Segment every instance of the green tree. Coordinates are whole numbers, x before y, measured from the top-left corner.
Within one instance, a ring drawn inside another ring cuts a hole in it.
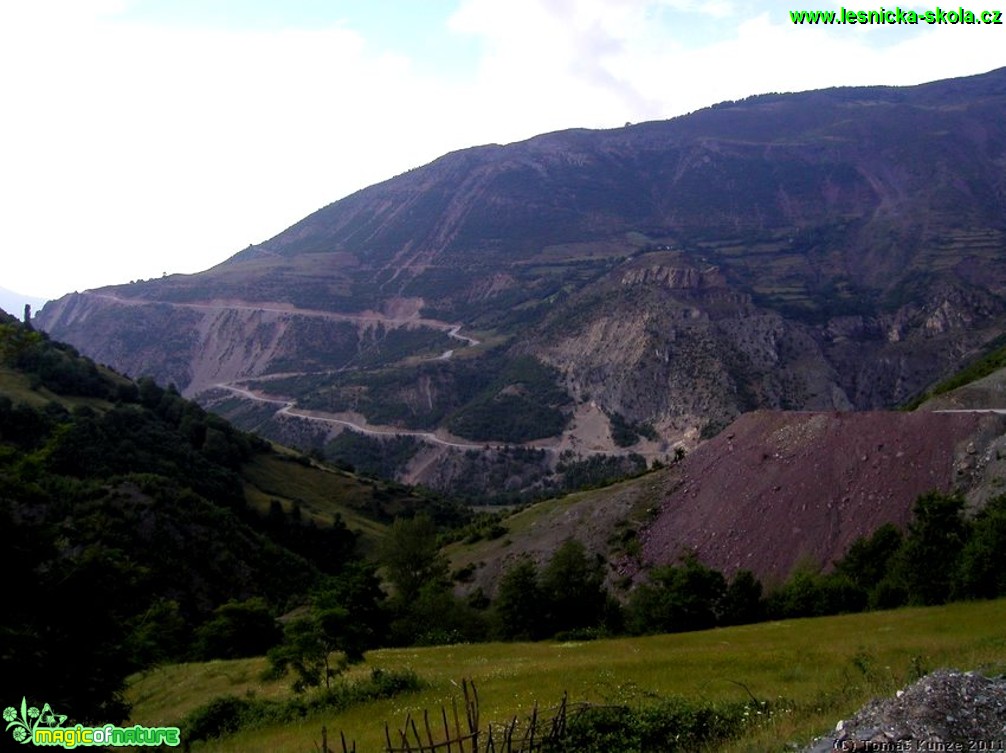
[[[439,549],[436,526],[431,518],[424,513],[410,519],[396,518],[389,530],[380,549],[380,560],[385,569],[387,577],[394,589],[396,602],[407,603],[417,598],[424,585],[431,583],[440,585],[444,588],[449,587],[449,564]]]
[[[989,502],[973,521],[969,537],[962,551],[953,596],[967,598],[995,598],[1006,594],[1006,496],[1001,496]]]
[[[603,560],[588,556],[584,545],[575,539],[568,539],[555,551],[541,573],[540,586],[548,616],[547,623],[549,632],[554,634],[572,630],[598,626],[601,622],[607,605],[606,593],[603,586]]]
[[[770,616],[777,619],[819,616],[862,611],[866,605],[866,594],[844,575],[835,573],[822,574],[810,567],[798,567],[783,586],[770,595],[767,601],[767,610]]]
[[[504,640],[536,640],[544,636],[547,615],[545,601],[539,582],[539,571],[533,560],[525,556],[509,567],[500,579],[496,599],[493,605],[494,629],[495,635]]]
[[[924,605],[942,604],[950,598],[961,555],[968,533],[963,515],[964,501],[960,496],[931,492],[918,497],[913,512],[913,518],[908,528],[908,534],[892,565],[893,582],[903,588],[910,603]]]
[[[750,570],[741,570],[736,572],[727,586],[720,604],[719,624],[726,625],[748,624],[760,621],[764,614],[762,597],[763,593],[763,588],[761,583]]]
[[[136,665],[145,667],[183,658],[191,633],[182,614],[177,601],[162,598],[156,600],[145,612],[133,618],[130,623],[131,630],[127,644]]]
[[[283,642],[267,652],[273,676],[283,676],[292,668],[297,675],[292,686],[295,692],[302,692],[310,687],[318,687],[323,681],[328,690],[332,678],[344,668],[345,664],[338,660],[333,663],[332,658],[334,647],[326,633],[321,620],[314,613],[292,620],[285,625],[283,633]]]
[[[872,593],[887,575],[894,559],[903,543],[903,535],[894,525],[888,523],[883,525],[868,537],[861,537],[853,543],[845,555],[836,565],[836,572],[845,576],[866,593]]]
[[[117,723],[128,717],[129,706],[124,697],[127,676],[140,668],[129,644],[129,610],[148,606],[137,565],[120,551],[94,544],[66,548],[60,528],[25,520],[15,512],[14,502],[6,495],[41,506],[48,503],[38,488],[19,483],[0,474],[0,547],[5,565],[5,604],[0,616],[0,683],[4,688],[40,702],[49,702],[56,710],[69,709],[81,723]]]
[[[27,353],[36,348],[43,340],[43,335],[19,323],[12,317],[7,317],[7,321],[0,321],[0,363],[7,365],[16,365],[20,363]]]
[[[383,594],[373,568],[367,565],[349,566],[342,574],[326,577],[321,586],[312,593],[310,605],[305,612],[285,625],[282,643],[268,652],[272,676],[283,676],[292,668],[297,676],[293,686],[297,692],[325,683],[326,690],[330,688],[331,678],[340,673],[350,664],[362,661],[365,650],[375,645],[383,633],[383,614],[380,604]]]
[[[484,639],[486,632],[485,621],[477,610],[452,595],[448,562],[439,549],[436,525],[428,514],[423,513],[413,518],[395,520],[381,547],[380,559],[394,592],[389,604],[391,612],[390,639],[394,644],[405,645],[421,643],[427,645]]]
[[[281,631],[266,601],[260,597],[255,597],[242,601],[230,600],[215,609],[213,617],[196,630],[195,653],[200,659],[226,659],[261,656],[278,643],[281,637]]]
[[[465,642],[475,642],[485,640],[487,636],[487,625],[484,615],[467,602],[456,597],[450,589],[432,582],[425,585],[406,611],[396,622],[394,634],[398,636],[398,641],[419,645],[440,645]]]
[[[693,553],[684,558],[681,565],[654,568],[650,575],[650,583],[638,587],[630,598],[628,609],[629,616],[628,621],[630,631],[636,633],[675,632],[707,629],[716,625],[721,602],[727,589],[726,582],[722,574],[703,565]]]
[[[342,651],[350,662],[362,660],[364,651],[380,644],[384,637],[386,615],[382,606],[384,594],[372,565],[359,563],[349,564],[339,575],[327,577],[324,583],[312,596],[313,611],[333,648]]]

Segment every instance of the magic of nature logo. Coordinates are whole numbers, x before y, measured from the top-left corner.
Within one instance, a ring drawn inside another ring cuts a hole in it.
[[[180,745],[180,730],[176,727],[146,727],[139,725],[124,728],[109,724],[96,727],[85,726],[78,724],[68,727],[63,727],[68,717],[64,714],[57,714],[47,702],[42,707],[28,706],[27,699],[23,697],[19,708],[10,705],[3,710],[3,720],[7,722],[6,731],[10,731],[15,742],[40,746],[55,746],[71,749],[78,747],[103,746],[152,746],[165,745],[174,747]]]

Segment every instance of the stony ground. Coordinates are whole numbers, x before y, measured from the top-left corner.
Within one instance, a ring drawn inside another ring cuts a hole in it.
[[[985,677],[975,673],[940,669],[897,693],[895,697],[871,702],[852,718],[839,722],[833,733],[821,739],[804,753],[824,753],[828,751],[1006,751],[1006,679]]]
[[[748,568],[763,578],[784,578],[802,561],[826,566],[841,557],[857,537],[870,534],[884,523],[907,525],[917,496],[932,490],[951,491],[968,485],[970,477],[982,472],[989,443],[1006,430],[1006,416],[988,413],[865,412],[851,413],[756,412],[743,415],[720,434],[697,449],[680,465],[680,475],[665,497],[658,516],[642,535],[644,561],[657,564],[672,563],[685,551],[694,550],[705,564],[727,573]]]

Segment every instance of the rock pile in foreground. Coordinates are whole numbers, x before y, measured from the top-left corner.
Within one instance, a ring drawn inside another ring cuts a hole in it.
[[[805,753],[823,753],[827,751],[1006,751],[1006,678],[991,679],[975,673],[940,669],[900,691],[892,698],[872,701],[850,719],[839,722],[834,732],[819,741]]]

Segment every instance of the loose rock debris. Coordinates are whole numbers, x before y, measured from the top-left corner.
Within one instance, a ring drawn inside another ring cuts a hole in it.
[[[951,670],[938,670],[900,691],[892,698],[872,701],[850,719],[839,722],[834,732],[819,741],[805,753],[824,753],[832,750],[862,752],[880,751],[929,752],[1006,751],[1006,678],[989,678],[976,673]]]

